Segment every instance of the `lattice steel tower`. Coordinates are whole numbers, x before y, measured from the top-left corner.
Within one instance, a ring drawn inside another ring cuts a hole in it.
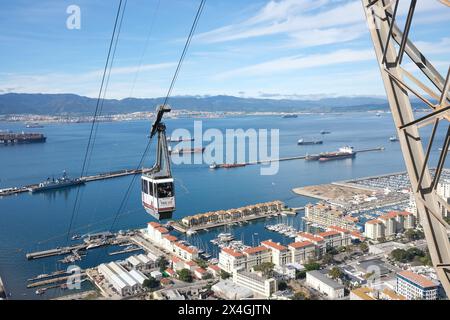
[[[439,208],[439,204],[449,211],[449,205],[436,192],[437,187],[447,155],[450,141],[449,108],[450,67],[445,78],[441,75],[417,48],[409,38],[409,32],[411,28],[417,0],[406,0],[409,7],[403,29],[398,28],[396,17],[399,10],[399,0],[362,0],[371,36],[375,50],[390,107],[395,124],[416,204],[420,221],[423,227],[433,264],[444,289],[450,298],[450,245],[448,232],[449,226],[443,218]],[[430,152],[439,132],[438,125],[443,123],[447,127],[443,139],[444,143],[435,170],[430,171]],[[427,106],[431,108],[431,112],[416,119],[411,104],[410,97],[416,97]],[[426,126],[431,126],[432,130],[427,146],[425,150],[418,130]],[[402,65],[406,53],[419,72],[420,76],[406,70]],[[445,6],[450,6],[450,0],[442,0],[443,10],[450,10]]]

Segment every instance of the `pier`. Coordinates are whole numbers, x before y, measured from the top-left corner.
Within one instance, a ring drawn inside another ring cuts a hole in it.
[[[284,158],[275,159],[261,160],[250,162],[242,163],[242,165],[240,166],[236,166],[236,168],[246,166],[262,164],[266,164],[274,162],[292,161],[295,160],[304,160],[306,159],[306,155],[298,155],[300,156],[282,157]],[[374,148],[370,148],[358,150],[354,150],[355,154],[369,152],[382,151],[386,148],[382,147],[376,147]],[[228,168],[232,168],[234,167],[230,167]]]
[[[26,254],[26,258],[29,260],[33,260],[38,259],[67,254],[71,253],[73,251],[82,250],[86,250],[88,246],[88,244],[79,244],[81,245],[76,245],[68,247],[59,248],[42,251],[31,253]]]
[[[89,176],[79,178],[85,183],[104,180],[118,178],[132,175],[136,175],[146,173],[147,173],[151,170],[147,168],[142,169],[128,169],[111,172],[103,173],[98,174]],[[0,198],[2,197],[15,195],[23,193],[30,192],[39,187],[38,183],[19,187],[13,187],[4,189],[0,189]],[[61,189],[53,189],[52,191],[56,191]],[[66,188],[63,186],[60,188]]]

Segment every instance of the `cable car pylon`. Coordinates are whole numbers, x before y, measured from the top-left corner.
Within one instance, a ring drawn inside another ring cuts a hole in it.
[[[381,73],[391,111],[393,117],[415,200],[419,219],[423,228],[432,262],[444,290],[450,297],[450,243],[448,234],[449,226],[442,216],[440,206],[450,211],[450,205],[437,194],[437,188],[450,144],[450,103],[449,91],[450,87],[450,67],[445,78],[439,73],[414,44],[410,39],[409,32],[411,28],[417,0],[409,0],[409,8],[404,26],[401,30],[397,24],[397,14],[400,0],[393,1],[383,0],[362,0],[377,60]],[[434,174],[430,169],[430,153],[435,143],[438,125],[443,123],[446,133],[443,137],[444,144]],[[411,102],[411,96],[415,96],[431,108],[431,112],[424,116],[416,117]],[[406,56],[416,65],[416,71],[421,72],[425,83],[404,68],[402,62]],[[426,126],[432,126],[432,133],[425,151],[419,129]],[[449,0],[442,0],[442,4],[449,4]]]
[[[175,197],[174,180],[171,171],[170,157],[166,135],[166,127],[162,120],[165,113],[171,112],[170,106],[164,105],[159,105],[156,111],[156,118],[151,129],[150,140],[157,134],[156,162],[149,172],[143,174],[141,178],[141,188],[142,204],[147,212],[159,220],[170,219],[176,208],[175,203]]]

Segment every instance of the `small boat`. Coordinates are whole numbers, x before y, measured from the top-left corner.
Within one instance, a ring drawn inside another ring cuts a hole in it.
[[[198,233],[197,232],[197,231],[190,229],[188,230],[187,230],[186,234],[189,236],[191,236]]]
[[[298,115],[296,114],[285,114],[287,115],[283,115],[282,118],[288,119],[289,118],[298,118]]]
[[[76,240],[80,240],[81,238],[81,236],[79,235],[73,235],[71,238],[71,240],[75,241]]]
[[[319,133],[323,135],[327,134],[331,134],[331,132],[329,131],[323,130]]]
[[[390,137],[389,140],[391,142],[397,142],[398,141],[398,137],[395,135],[394,135]]]
[[[36,295],[41,295],[45,294],[47,289],[43,288],[39,289],[38,288],[35,292]]]

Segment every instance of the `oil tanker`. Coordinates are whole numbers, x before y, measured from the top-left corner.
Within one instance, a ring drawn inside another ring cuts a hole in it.
[[[43,134],[37,133],[18,133],[2,132],[4,133],[0,133],[0,145],[26,144],[31,143],[42,143],[46,142],[46,138]]]
[[[336,152],[329,152],[321,154],[318,160],[321,162],[329,161],[334,160],[350,158],[354,158],[356,154],[357,153],[353,151],[353,147],[347,146],[341,148]]]

